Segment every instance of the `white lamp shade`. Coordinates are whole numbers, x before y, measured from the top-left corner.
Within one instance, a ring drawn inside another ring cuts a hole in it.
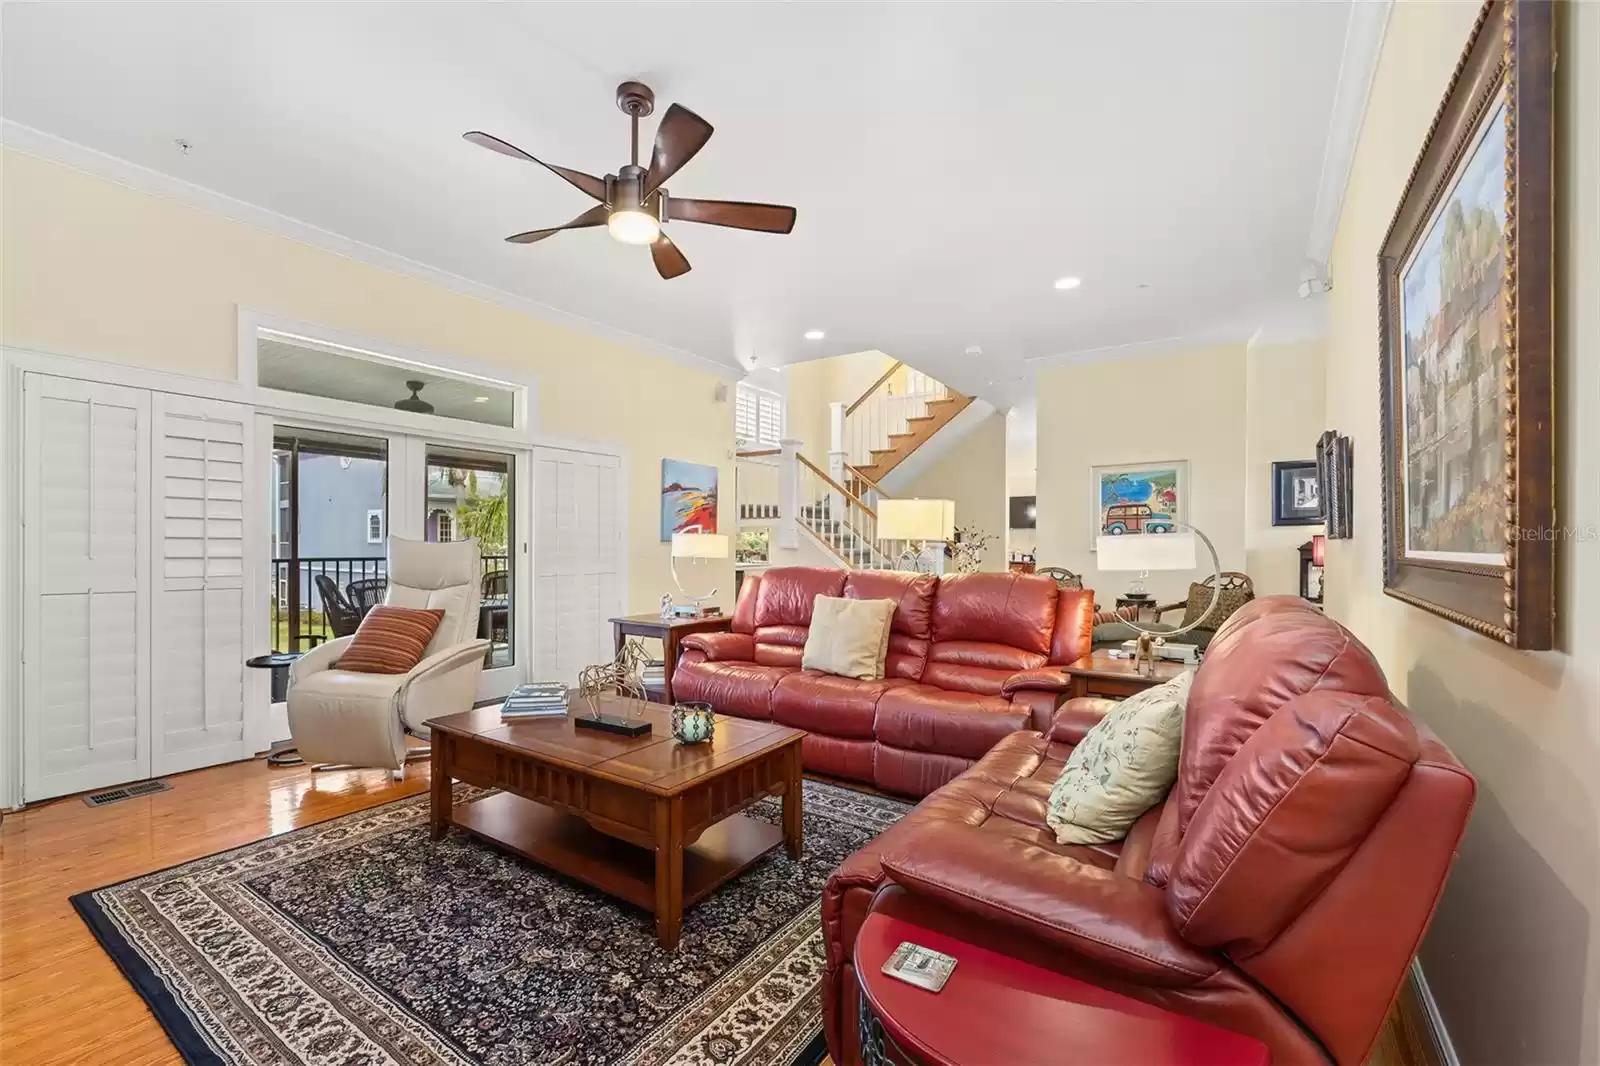
[[[729,538],[725,535],[711,533],[691,532],[673,534],[671,544],[671,555],[675,558],[721,559],[729,557]]]
[[[1099,535],[1096,540],[1098,570],[1106,571],[1135,571],[1194,570],[1197,564],[1196,539],[1192,533],[1182,532],[1113,535]]]
[[[954,501],[939,499],[896,499],[884,498],[878,502],[876,534],[879,539],[894,540],[949,541],[954,533]]]

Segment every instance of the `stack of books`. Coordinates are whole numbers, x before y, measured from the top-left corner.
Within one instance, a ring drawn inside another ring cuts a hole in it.
[[[568,707],[567,700],[567,686],[562,682],[536,682],[519,685],[507,696],[502,706],[502,718],[523,718],[558,717],[566,715]]]

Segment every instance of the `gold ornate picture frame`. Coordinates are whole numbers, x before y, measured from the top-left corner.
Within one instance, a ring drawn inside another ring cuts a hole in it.
[[[1547,650],[1554,641],[1553,227],[1554,7],[1546,0],[1489,0],[1479,15],[1403,194],[1379,256],[1385,593],[1514,647]]]

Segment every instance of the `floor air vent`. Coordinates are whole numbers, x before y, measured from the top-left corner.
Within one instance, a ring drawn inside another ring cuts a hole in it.
[[[170,790],[170,785],[163,781],[151,780],[84,795],[84,802],[91,807],[98,807],[124,800]]]

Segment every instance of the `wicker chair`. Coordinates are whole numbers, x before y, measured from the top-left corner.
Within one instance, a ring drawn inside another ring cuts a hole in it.
[[[323,613],[335,638],[353,634],[359,626],[362,616],[339,589],[334,580],[325,574],[316,574],[313,579],[321,602]]]
[[[1039,575],[1048,577],[1055,581],[1059,588],[1083,589],[1083,584],[1081,575],[1061,567],[1038,567],[1034,572]]]
[[[1226,571],[1218,575],[1209,576],[1203,583],[1207,588],[1216,587],[1222,592],[1242,590],[1243,596],[1239,604],[1252,600],[1254,596],[1252,578],[1241,572]],[[1189,603],[1187,598],[1181,601],[1156,607],[1157,618],[1171,611],[1188,609]],[[1220,626],[1227,616],[1218,617],[1214,615],[1205,619],[1206,624],[1203,628],[1213,631]]]
[[[374,607],[384,602],[389,580],[385,577],[356,580],[349,583],[346,588],[349,602],[357,613],[359,618],[363,618]]]

